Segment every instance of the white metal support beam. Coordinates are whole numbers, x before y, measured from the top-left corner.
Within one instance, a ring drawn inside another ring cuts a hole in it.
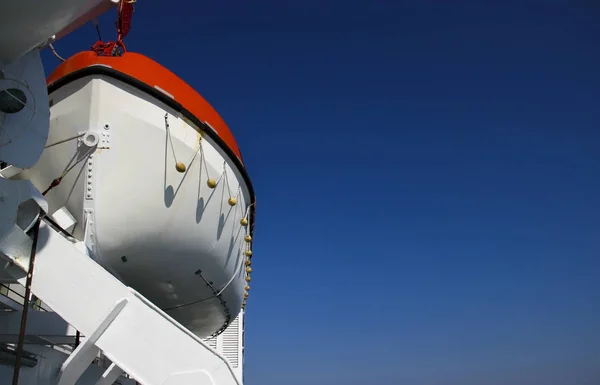
[[[108,383],[118,374],[118,367],[144,385],[241,385],[228,361],[209,346],[141,295],[123,284],[88,256],[82,243],[68,239],[43,221],[40,226],[35,268],[33,273],[32,292],[69,324],[88,338],[74,351],[64,364],[58,381],[58,385],[73,385],[101,350],[114,365],[101,380],[100,384]],[[23,184],[17,199],[5,199],[0,204],[0,219],[5,220],[2,203],[11,203],[7,214],[15,222],[3,224],[4,234],[0,233],[0,246],[16,245],[10,240],[13,236],[21,240],[22,247],[0,247],[6,259],[12,267],[5,270],[23,284],[26,278],[23,273],[28,267],[23,226],[29,223],[30,219],[18,225],[16,212],[20,202],[35,202],[22,193],[29,187]],[[0,190],[9,191],[2,182],[7,180],[0,179]]]
[[[113,363],[112,363],[103,374],[101,378],[96,382],[96,385],[111,385],[124,373],[118,366]]]
[[[60,385],[74,385],[101,350],[92,343],[86,343],[80,344],[64,363],[61,370],[57,384]]]
[[[127,300],[124,299],[118,302],[98,327],[86,341],[78,346],[65,362],[62,366],[57,385],[74,385],[101,350],[95,344],[108,328],[127,304]]]

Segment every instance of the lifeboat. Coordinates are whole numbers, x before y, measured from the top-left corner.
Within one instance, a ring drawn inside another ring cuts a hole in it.
[[[200,338],[221,333],[246,304],[250,280],[255,196],[240,151],[232,133],[217,112],[191,87],[173,73],[156,62],[138,53],[127,52],[120,56],[100,56],[93,52],[82,52],[66,60],[47,79],[50,108],[50,128],[44,152],[34,166],[22,172],[19,178],[28,179],[45,195],[55,225],[86,245],[87,254],[125,284],[139,292]]]

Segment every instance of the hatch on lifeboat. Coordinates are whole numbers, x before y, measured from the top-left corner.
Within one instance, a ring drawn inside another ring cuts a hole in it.
[[[88,246],[89,255],[123,282],[138,291],[198,336],[204,337],[219,333],[235,318],[248,297],[251,266],[251,249],[255,199],[253,189],[234,137],[220,116],[196,91],[170,71],[143,55],[129,52],[117,57],[99,56],[93,52],[82,52],[66,60],[47,78],[51,109],[47,147],[36,165],[23,173],[21,177],[30,179],[40,191],[45,191],[51,213],[56,222]]]

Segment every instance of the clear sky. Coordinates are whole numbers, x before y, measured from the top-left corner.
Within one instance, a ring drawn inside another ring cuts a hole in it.
[[[239,141],[258,196],[252,287],[247,316],[246,385],[599,385],[600,377],[600,6],[593,0],[500,1],[418,0],[347,1],[335,0],[173,1],[139,0],[127,44],[130,49],[152,57],[188,81],[222,114]],[[55,45],[63,56],[87,49],[97,40],[90,24]],[[114,10],[100,19],[105,39],[114,39]],[[58,62],[45,53],[49,69]]]

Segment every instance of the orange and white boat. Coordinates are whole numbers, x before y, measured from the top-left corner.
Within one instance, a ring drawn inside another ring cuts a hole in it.
[[[0,353],[0,375],[22,384],[87,384],[138,383],[146,385],[242,384],[244,309],[249,296],[255,205],[254,191],[235,138],[219,114],[197,92],[175,74],[142,54],[126,52],[122,39],[127,35],[133,4],[122,0],[118,4],[118,37],[116,43],[97,43],[92,51],[82,52],[64,61],[44,82],[40,84],[39,46],[61,31],[69,31],[106,10],[111,2],[56,1],[55,7],[70,5],[73,16],[61,26],[56,18],[38,37],[0,54],[4,77],[0,79],[0,160],[5,163],[0,171],[0,255],[5,266],[0,272],[3,294],[0,299],[7,316],[0,318]],[[4,51],[7,38],[0,45]]]

